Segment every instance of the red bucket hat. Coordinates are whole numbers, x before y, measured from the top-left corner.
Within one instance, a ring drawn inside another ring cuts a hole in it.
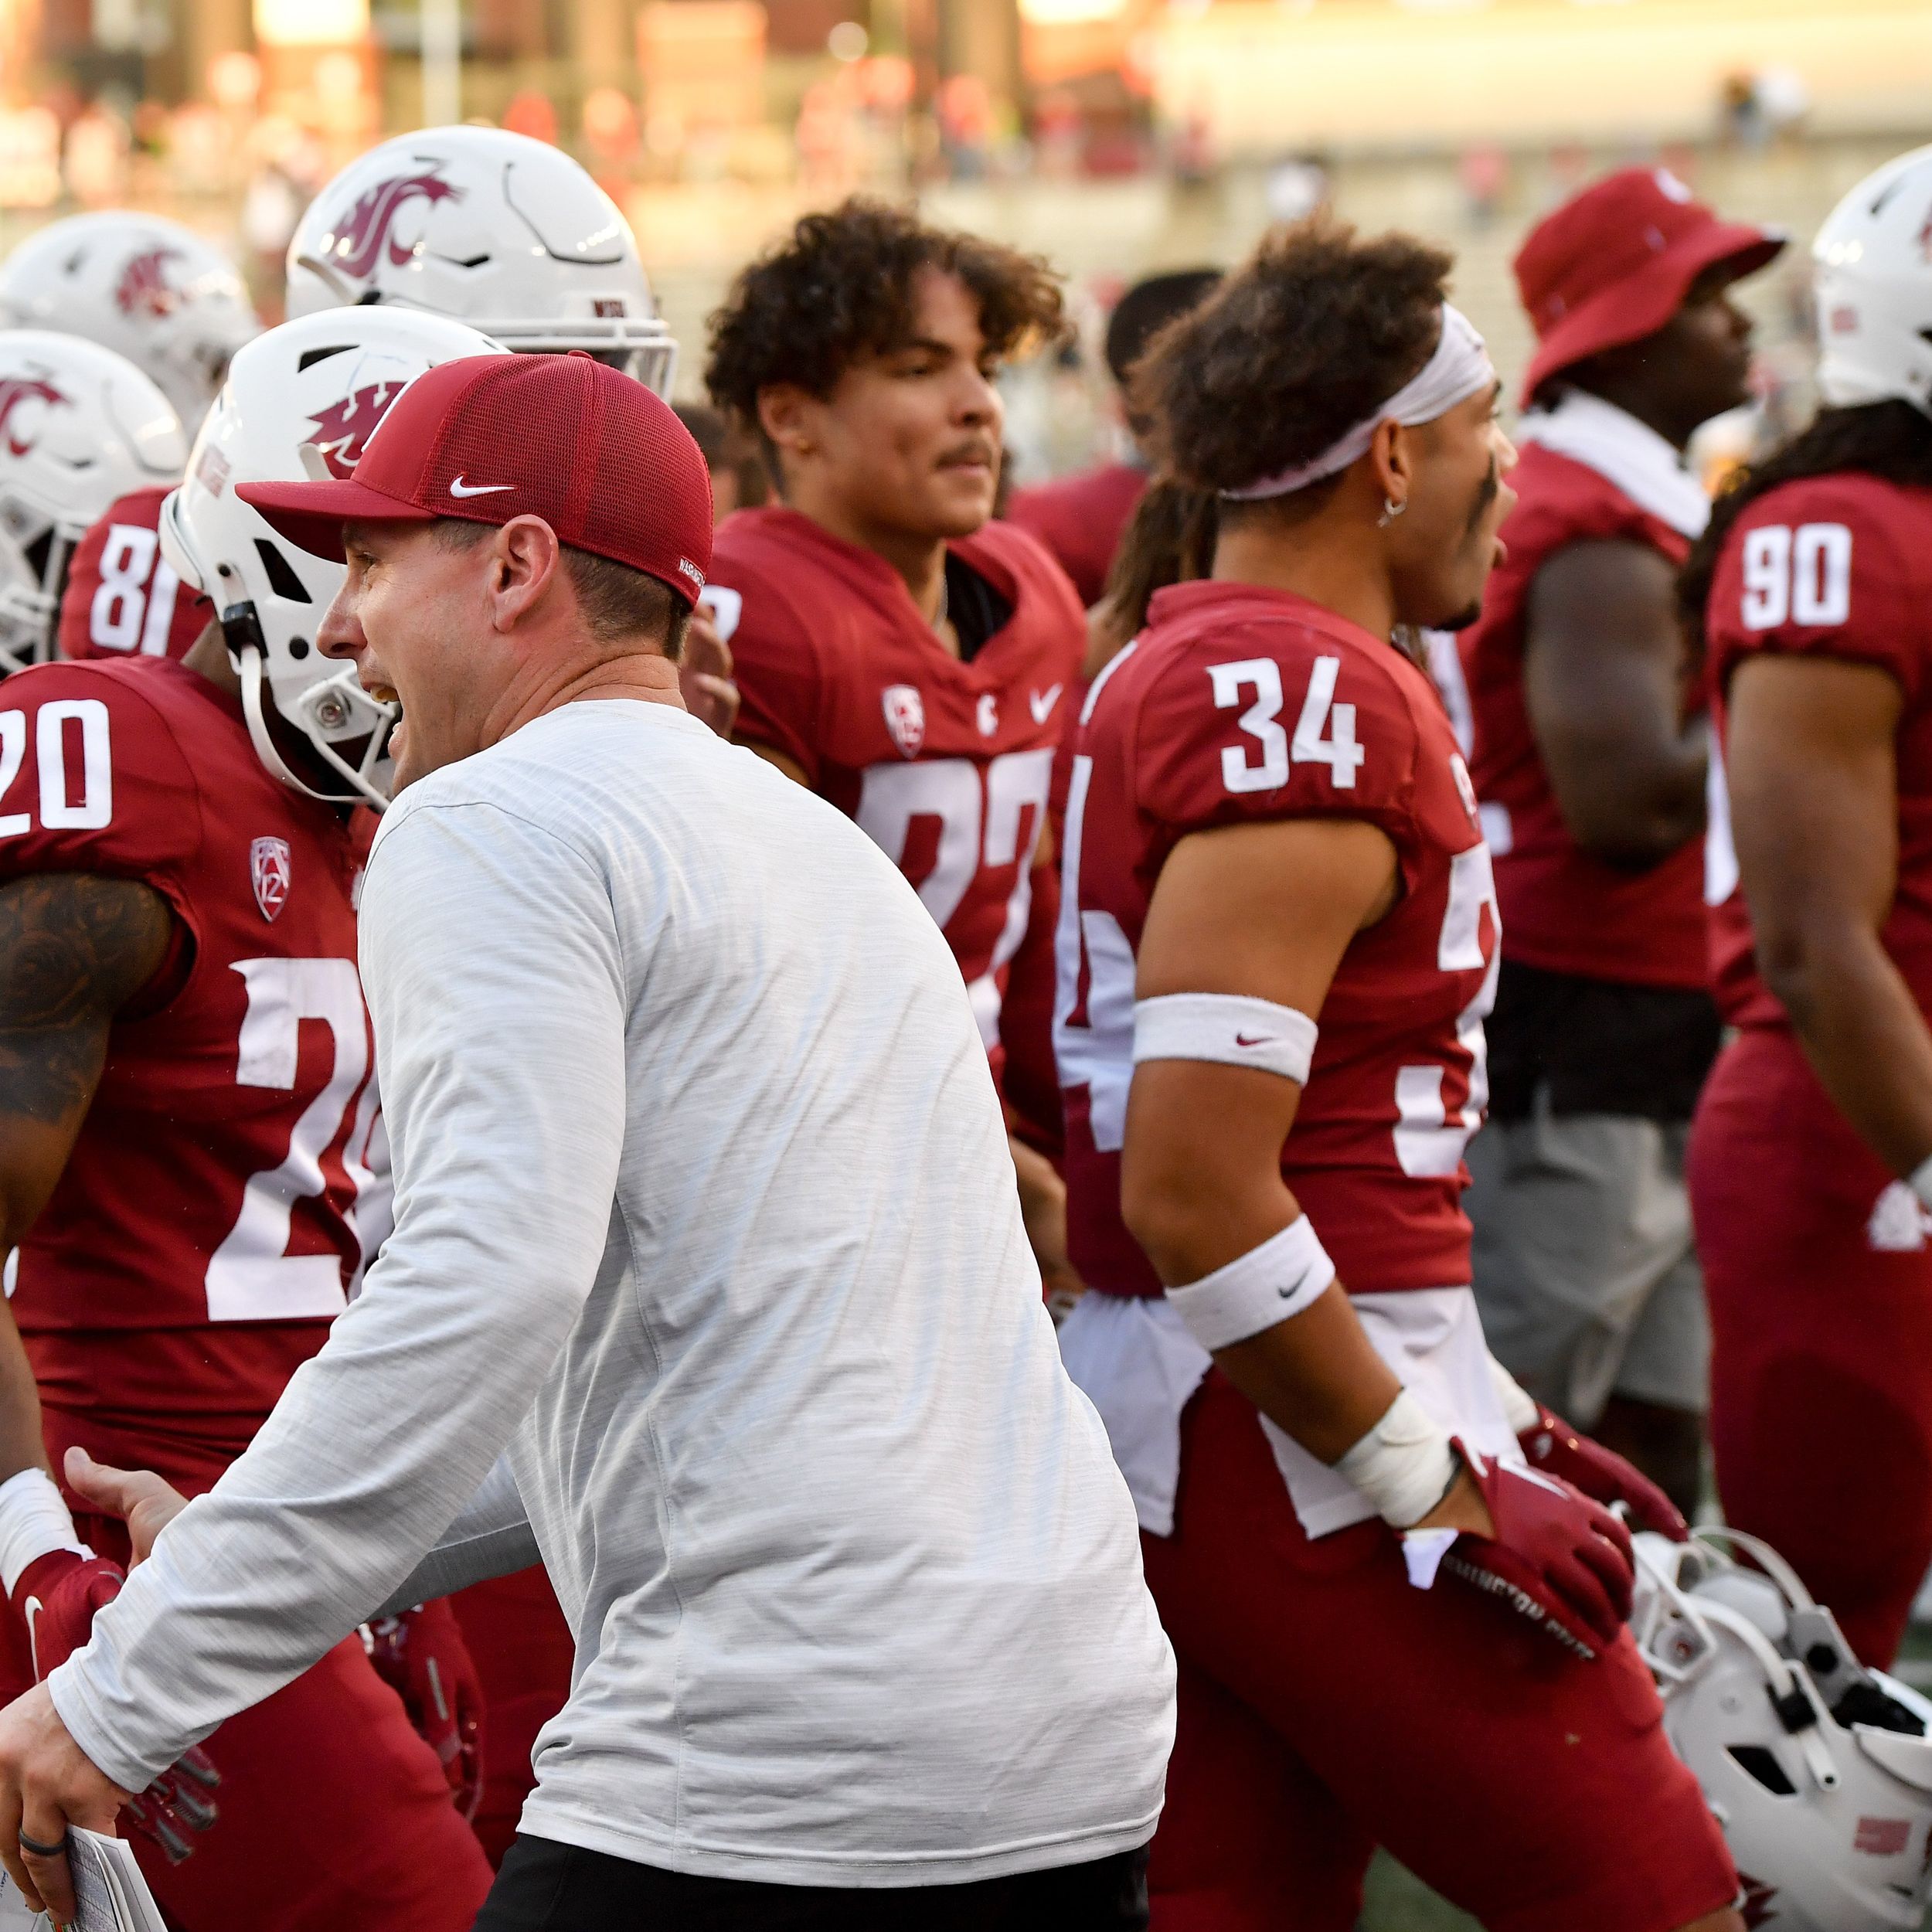
[[[1635,342],[1665,326],[1700,275],[1716,264],[1729,264],[1736,279],[1752,274],[1778,255],[1789,239],[1782,230],[1725,221],[1696,199],[1681,181],[1662,168],[1629,168],[1611,174],[1558,207],[1533,229],[1513,263],[1521,298],[1539,342],[1522,384],[1524,404],[1549,377],[1601,351]]]

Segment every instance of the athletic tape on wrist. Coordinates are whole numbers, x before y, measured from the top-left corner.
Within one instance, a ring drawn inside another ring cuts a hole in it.
[[[69,1549],[90,1558],[94,1553],[80,1540],[70,1512],[57,1488],[45,1471],[36,1468],[20,1471],[0,1485],[0,1582],[10,1597],[23,1573],[38,1559],[58,1550]]]
[[[1519,1437],[1539,1426],[1543,1412],[1538,1403],[1524,1390],[1505,1368],[1492,1355],[1488,1358],[1492,1378],[1512,1433]]]
[[[1168,1289],[1167,1297],[1196,1340],[1210,1352],[1246,1339],[1304,1311],[1335,1281],[1337,1272],[1304,1214],[1257,1247],[1194,1283]]]
[[[1406,1388],[1400,1393],[1377,1423],[1333,1465],[1370,1501],[1384,1521],[1400,1530],[1410,1528],[1437,1506],[1454,1482],[1457,1467],[1449,1434],[1428,1416]]]
[[[1297,1009],[1254,997],[1192,993],[1164,995],[1135,1002],[1134,1060],[1136,1064],[1151,1060],[1191,1060],[1254,1067],[1305,1084],[1318,1033],[1315,1022]]]
[[[1907,1178],[1906,1184],[1923,1207],[1932,1211],[1932,1156],[1929,1156]]]

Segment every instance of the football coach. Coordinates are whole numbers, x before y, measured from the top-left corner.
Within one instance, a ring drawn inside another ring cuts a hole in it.
[[[447,363],[403,392],[349,480],[240,486],[289,539],[349,566],[320,637],[377,695],[400,700],[396,784],[366,873],[359,944],[395,1163],[396,1224],[362,1291],[221,1481],[172,1517],[80,1651],[0,1716],[0,1856],[64,1919],[74,1913],[63,1842],[70,1822],[97,1828],[224,1718],[277,1690],[381,1607],[543,1560],[576,1634],[573,1692],[536,1745],[537,1781],[478,1932],[616,1928],[1108,1928],[1145,1923],[1144,1864],[1172,1735],[1173,1662],[1141,1580],[1134,1512],[1097,1417],[1063,1375],[1021,1220],[1001,1113],[955,964],[913,890],[852,822],[685,713],[675,659],[709,553],[709,485],[697,447],[656,396],[588,358],[517,356]]]

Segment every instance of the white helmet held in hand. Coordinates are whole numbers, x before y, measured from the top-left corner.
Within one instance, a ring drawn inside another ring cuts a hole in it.
[[[124,358],[79,337],[37,330],[0,330],[0,671],[18,669],[53,656],[60,600],[74,546],[118,498],[138,488],[165,487],[180,476],[188,445],[176,413],[155,385]]]
[[[553,146],[505,130],[453,125],[392,138],[365,154],[328,183],[310,206],[290,243],[287,308],[291,318],[345,304],[406,307],[463,320],[517,352],[586,351],[631,373],[662,396],[669,395],[676,345],[658,314],[630,228],[621,212],[577,162]]]
[[[317,646],[317,630],[344,579],[344,566],[308,553],[286,540],[236,493],[236,484],[349,474],[368,438],[405,386],[428,369],[455,359],[508,352],[478,332],[447,318],[402,311],[338,308],[277,326],[242,349],[194,445],[185,480],[162,506],[162,552],[184,583],[205,593],[214,604],[242,682],[244,712],[257,756],[281,782],[311,797],[383,804],[388,797],[387,741],[396,710],[362,691],[353,665],[326,658]],[[320,790],[291,769],[270,730],[264,689],[281,718],[305,737],[335,782]]]
[[[142,369],[166,396],[191,436],[215,396],[233,353],[261,328],[236,266],[218,249],[181,223],[148,215],[105,210],[54,222],[24,240],[0,264],[0,318],[7,325],[43,328],[79,335],[119,352]]]
[[[1867,177],[1842,199],[1824,223],[1812,247],[1820,355],[1817,378],[1821,395],[1829,406],[1857,406],[1896,397],[1932,413],[1932,146],[1900,155]]]
[[[1859,1666],[1832,1618],[1774,1551],[1740,1532],[1704,1529],[1682,1544],[1648,1532],[1638,1535],[1634,1635],[1658,1684],[1669,1741],[1696,1776],[1724,1833],[1743,1883],[1746,1923],[1781,1932],[1917,1932],[1927,1913],[1932,1850],[1932,1705],[1900,1682]],[[1760,1567],[1744,1568],[1720,1546],[1743,1549]]]

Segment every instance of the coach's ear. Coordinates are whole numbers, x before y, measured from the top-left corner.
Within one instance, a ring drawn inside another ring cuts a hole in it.
[[[121,1519],[128,1526],[132,1550],[130,1569],[145,1560],[163,1529],[187,1505],[188,1499],[152,1471],[122,1471],[97,1463],[77,1445],[67,1450],[63,1464],[66,1481],[76,1494],[100,1512]]]

